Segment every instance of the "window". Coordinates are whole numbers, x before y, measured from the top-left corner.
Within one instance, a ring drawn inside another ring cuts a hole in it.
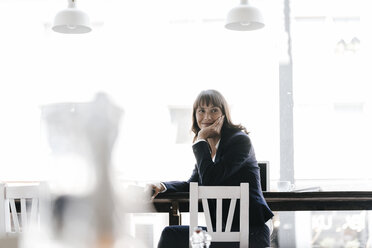
[[[195,162],[190,145],[189,134],[191,119],[189,115],[194,99],[201,90],[213,88],[222,92],[232,107],[233,120],[246,126],[249,131],[259,160],[270,161],[274,168],[279,168],[278,159],[277,58],[275,25],[277,16],[274,10],[281,6],[275,2],[262,3],[268,5],[268,28],[255,32],[232,32],[223,28],[224,20],[228,10],[236,4],[225,0],[189,1],[114,1],[106,1],[103,9],[100,1],[79,1],[79,7],[89,13],[95,30],[87,35],[65,36],[51,31],[50,27],[55,13],[66,6],[63,2],[60,6],[50,3],[15,1],[1,1],[0,6],[0,20],[5,34],[0,49],[1,83],[0,87],[1,135],[0,146],[4,152],[0,158],[1,180],[37,180],[47,178],[51,168],[44,159],[45,151],[39,144],[45,144],[41,137],[44,130],[40,126],[40,106],[58,102],[84,102],[92,100],[97,92],[106,92],[118,106],[122,107],[124,111],[121,127],[113,155],[113,163],[118,175],[124,180],[135,180],[144,181],[155,180],[188,179]],[[31,10],[37,10],[40,15],[33,15]],[[12,27],[4,25],[12,22]]]

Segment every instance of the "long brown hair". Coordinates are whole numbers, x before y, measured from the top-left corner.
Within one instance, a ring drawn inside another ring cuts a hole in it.
[[[231,116],[229,107],[225,99],[220,92],[216,91],[218,90],[208,89],[210,90],[205,90],[199,93],[193,105],[192,122],[192,129],[191,129],[194,133],[195,134],[194,138],[194,142],[196,140],[198,133],[200,130],[196,118],[196,112],[197,108],[204,104],[208,106],[208,105],[212,104],[213,106],[218,107],[221,109],[223,115],[225,116],[222,131],[227,128],[228,129],[232,129],[239,130],[243,131],[248,134],[248,133],[245,127],[239,124],[233,124],[231,120]]]

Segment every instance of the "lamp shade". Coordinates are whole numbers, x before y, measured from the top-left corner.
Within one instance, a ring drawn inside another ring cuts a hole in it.
[[[80,34],[89,32],[92,30],[90,26],[90,22],[89,18],[87,14],[80,10],[76,9],[75,4],[74,2],[70,2],[68,8],[57,13],[56,18],[55,16],[54,24],[52,28],[55,31],[60,33],[73,34]]]
[[[251,6],[246,3],[241,3],[240,5],[231,9],[229,13],[228,14],[225,26],[225,28],[232,30],[243,31],[247,31],[259,29],[264,27],[265,26],[262,14],[261,13],[258,8]]]

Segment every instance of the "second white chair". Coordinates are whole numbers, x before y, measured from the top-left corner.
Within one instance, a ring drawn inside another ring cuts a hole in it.
[[[207,226],[207,232],[212,238],[212,242],[240,242],[240,248],[248,248],[249,244],[249,183],[241,183],[240,186],[198,186],[198,183],[190,183],[190,231],[189,236],[191,236],[194,228],[198,226],[198,203],[200,198],[202,201],[205,218]],[[231,229],[236,203],[239,198],[240,200],[240,232],[231,232]],[[211,218],[209,211],[208,199],[216,199],[216,231],[213,230]],[[222,199],[231,199],[226,225],[224,230],[222,226]]]
[[[9,186],[3,183],[0,183],[0,233],[7,234],[13,233],[17,233],[21,232],[27,228],[31,222],[37,223],[39,216],[39,185],[11,186]],[[16,205],[16,201],[19,201],[20,205],[20,211],[17,211]],[[19,219],[18,212],[21,214]]]

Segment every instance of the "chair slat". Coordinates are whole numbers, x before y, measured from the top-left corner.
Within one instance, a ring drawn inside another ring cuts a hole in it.
[[[27,215],[26,200],[25,198],[22,198],[20,199],[21,203],[21,217],[22,225],[20,226],[25,227],[26,227],[28,223],[27,222]]]
[[[5,199],[5,213],[4,211],[5,217],[5,232],[11,232],[11,226],[10,209],[10,204],[9,199]]]
[[[245,220],[249,220],[249,210],[248,205],[249,207],[249,185],[247,184],[241,184],[240,186],[241,190],[240,205],[241,206],[240,211],[240,248],[248,248],[249,242],[249,223]]]
[[[198,213],[198,184],[196,183],[190,183],[190,208],[189,206],[190,213],[194,213]],[[190,214],[190,220],[189,237],[191,237],[196,226],[197,227],[198,225],[198,215],[192,215]]]
[[[31,185],[27,186],[6,186],[6,192],[5,197],[8,198],[18,199],[25,198],[33,198],[38,196],[39,192],[39,186],[37,185]]]
[[[232,223],[235,210],[236,204],[237,199],[231,199],[230,205],[229,208],[228,216],[225,229],[225,232],[230,232],[231,230]]]
[[[222,199],[218,198],[220,199],[217,199],[217,207],[216,212],[217,210],[216,219],[216,232],[222,232]]]
[[[239,187],[235,186],[228,186],[224,187],[218,186],[212,186],[214,188],[210,188],[211,186],[199,186],[199,198],[217,199],[218,198],[226,198],[230,199],[231,198],[240,198],[240,191]]]
[[[13,222],[14,227],[16,232],[20,232],[20,228],[18,219],[17,212],[14,199],[9,199],[10,205],[10,211],[12,216]]]
[[[240,233],[238,232],[214,232],[212,233],[208,232],[208,234],[210,234],[212,238],[212,242],[223,242],[221,241],[230,242],[235,242],[239,241],[240,237]]]
[[[202,199],[203,209],[204,213],[207,226],[207,231],[209,232],[213,232],[213,230],[210,214],[208,200],[206,199]]]
[[[38,203],[38,199],[36,198],[32,198],[31,206],[31,210],[30,221],[32,223],[36,223],[37,221],[37,217]]]
[[[6,232],[6,220],[5,209],[5,185],[4,183],[0,183],[0,235]]]

